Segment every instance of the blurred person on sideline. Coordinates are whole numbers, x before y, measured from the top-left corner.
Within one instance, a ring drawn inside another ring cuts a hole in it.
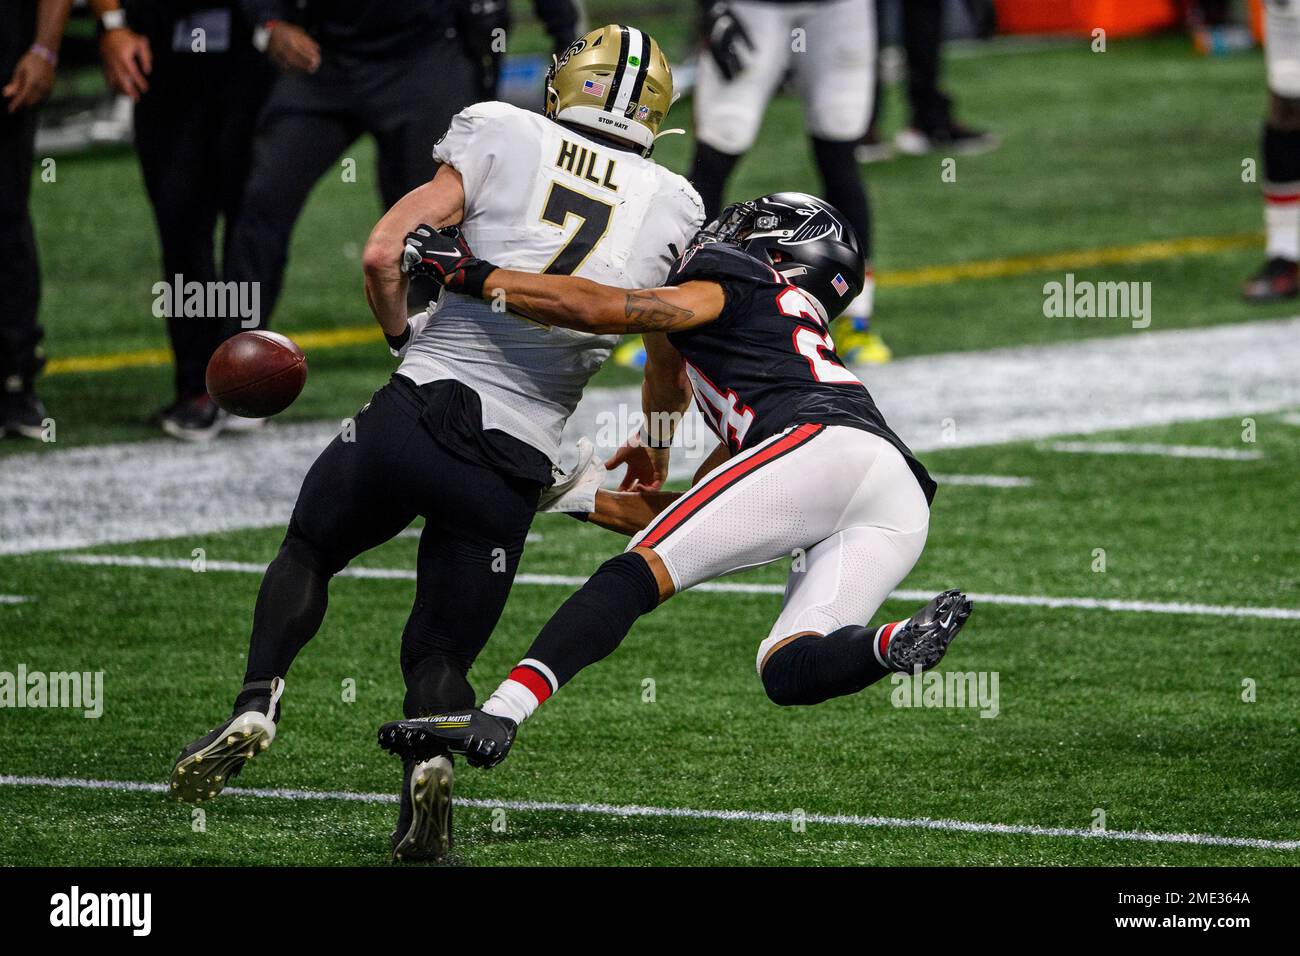
[[[214,252],[218,223],[224,221],[222,263],[227,262],[249,167],[257,119],[275,72],[253,44],[253,31],[236,0],[89,0],[99,25],[99,44],[106,78],[112,90],[130,97],[134,106],[134,141],[159,236],[164,283],[218,282],[222,273]],[[206,441],[224,428],[256,427],[260,420],[230,418],[219,411],[206,392],[205,366],[227,332],[223,316],[166,315],[167,331],[175,359],[174,400],[153,415],[152,422],[174,438]]]
[[[378,188],[384,209],[433,177],[437,168],[432,149],[455,115],[479,98],[480,68],[466,46],[460,0],[239,0],[254,29],[254,41],[281,70],[263,110],[254,143],[251,169],[226,265],[226,278],[240,283],[258,283],[259,326],[266,327],[280,295],[293,228],[313,187],[361,135],[370,134],[376,142]],[[240,322],[227,322],[228,335],[240,331]]]
[[[40,277],[34,229],[29,209],[38,107],[48,98],[53,85],[59,49],[72,0],[0,0],[0,91],[3,107],[0,111],[0,437],[10,435],[39,439],[45,435],[46,410],[35,392],[35,379],[46,363],[41,344],[44,332],[38,321]]]

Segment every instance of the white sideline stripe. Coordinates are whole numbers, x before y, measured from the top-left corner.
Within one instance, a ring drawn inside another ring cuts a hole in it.
[[[998,605],[1088,609],[1122,612],[1152,613],[1294,620],[1300,620],[1300,608],[1225,606],[1178,602],[1166,602],[970,592],[968,596],[977,602]],[[71,554],[62,556],[63,562],[91,566],[130,567],[175,570],[191,570],[192,560],[126,555]],[[760,583],[710,582],[695,587],[685,593],[784,594],[784,585]],[[415,569],[352,567],[341,571],[339,577],[387,580],[416,580]],[[521,585],[578,587],[589,579],[583,576],[520,573],[514,582]],[[267,566],[259,563],[209,560],[204,563],[207,571],[262,574]],[[918,589],[897,589],[890,594],[891,599],[928,601],[938,592]]]
[[[920,829],[961,833],[1078,838],[1116,841],[1234,847],[1288,851],[1300,849],[1300,840],[1283,840],[1190,833],[1170,833],[1147,831],[1097,831],[1087,828],[1068,828],[924,818],[904,818],[849,814],[806,814],[806,823],[871,828]],[[689,819],[788,824],[792,814],[771,811],[719,810],[596,803],[502,800],[470,798],[457,798],[458,805],[477,808],[537,812],[575,813],[614,817],[682,818]],[[12,775],[0,775],[0,785],[166,794],[168,788],[160,783]],[[343,791],[322,791],[282,788],[247,788],[227,787],[224,794],[279,799],[358,802],[372,804],[396,804],[398,797],[392,794]]]
[[[0,605],[16,605],[29,601],[30,599],[24,596],[14,595],[6,595],[0,594]]]
[[[1055,452],[1121,455],[1147,455],[1164,457],[1240,461],[1260,460],[1263,456],[1261,452],[1207,446],[1169,445],[1152,443],[1064,441],[1043,444],[1039,447]]]
[[[901,358],[863,373],[881,409],[900,436],[918,453],[1019,442],[1055,441],[1180,422],[1292,413],[1300,408],[1300,381],[1293,358],[1300,322],[1300,316],[1206,328],[1135,333],[1065,343]],[[252,528],[285,526],[309,466],[338,430],[337,421],[311,424],[283,424],[273,429],[192,446],[169,439],[22,452],[0,456],[0,556],[85,549],[101,545],[195,536]],[[578,436],[592,436],[602,457],[611,454],[626,432],[610,426],[641,407],[640,386],[587,389],[563,433],[569,462]],[[690,412],[689,447],[674,451],[670,478],[688,478],[714,444],[697,412]]]
[[[1296,426],[1300,426],[1300,412],[1281,415],[1280,419],[1283,423]]]
[[[398,533],[396,537],[400,539],[419,539],[423,531],[423,527],[413,527],[405,529]],[[525,543],[538,543],[544,540],[544,535],[531,531],[526,534]]]
[[[967,474],[942,474],[932,473],[932,478],[941,485],[986,487],[1001,488],[1027,487],[1033,485],[1033,479],[1027,477],[1011,476]]]

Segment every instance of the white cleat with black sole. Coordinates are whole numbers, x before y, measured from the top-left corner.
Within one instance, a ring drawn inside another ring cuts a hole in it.
[[[276,678],[271,681],[245,686],[246,690],[266,690],[265,696],[258,696],[249,701],[253,708],[235,714],[224,723],[184,748],[174,764],[169,781],[169,793],[178,799],[197,804],[217,796],[233,776],[237,776],[247,761],[268,749],[276,734],[275,717],[284,685],[282,679]]]
[[[392,852],[394,861],[405,862],[424,860],[442,861],[451,850],[451,815],[454,780],[453,764],[449,756],[437,755],[426,760],[409,762],[404,773],[402,800],[397,830],[392,834]]]

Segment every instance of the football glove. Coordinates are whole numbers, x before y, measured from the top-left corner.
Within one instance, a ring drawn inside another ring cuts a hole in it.
[[[745,28],[724,2],[718,2],[705,9],[703,17],[703,31],[710,54],[725,80],[732,81],[744,68],[746,55],[753,52],[754,46]]]
[[[450,226],[435,230],[429,226],[422,224],[406,235],[401,264],[402,271],[409,275],[423,275],[435,278],[450,290],[478,298],[482,296],[484,282],[496,266],[475,256],[457,226]]]

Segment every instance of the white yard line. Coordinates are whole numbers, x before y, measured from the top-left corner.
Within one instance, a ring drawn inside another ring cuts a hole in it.
[[[807,824],[890,829],[913,829],[1008,836],[1031,836],[1164,844],[1182,844],[1290,851],[1300,849],[1300,840],[1284,840],[1191,833],[1171,833],[1147,831],[1097,831],[1091,829],[924,818],[904,818],[850,814],[813,814],[802,817]],[[788,826],[793,818],[791,812],[722,810],[574,802],[527,801],[457,798],[458,806],[526,812],[555,812],[624,818],[635,817],[689,819],[782,824]],[[12,775],[0,775],[0,786],[15,786],[165,794],[168,789],[160,783]],[[318,791],[280,788],[228,788],[224,794],[275,799],[335,801],[387,804],[398,802],[395,794],[342,791]]]
[[[1294,410],[1300,406],[1300,376],[1294,375],[1294,343],[1300,335],[1300,317],[1187,330],[1130,332],[1110,337],[1050,345],[918,356],[859,371],[891,424],[917,452],[1071,437],[1146,426]],[[167,440],[28,452],[0,457],[0,554],[19,554],[282,525],[287,521],[305,471],[337,430],[337,423],[277,425],[262,432],[192,446]],[[590,436],[604,455],[626,436],[625,419],[641,407],[638,387],[589,389],[564,431],[569,449],[581,435]],[[688,477],[714,444],[695,416],[688,430],[695,442],[674,454],[673,477]]]
[[[1050,451],[1068,453],[1145,456],[1236,461],[1252,461],[1261,459],[1263,455],[1258,451],[1206,446],[1177,445],[1112,441],[1108,442],[1068,441],[1043,443],[1040,447]]]
[[[16,595],[8,595],[0,594],[0,605],[15,605],[25,603],[30,600],[28,597]]]
[[[997,488],[1011,488],[1028,487],[1033,485],[1033,479],[1026,477],[994,475],[964,474],[945,474],[931,473],[934,480],[943,486],[967,486]]]
[[[1085,609],[1119,612],[1234,617],[1286,620],[1300,620],[1300,608],[1226,606],[1191,603],[971,592],[969,596],[979,604]],[[63,561],[79,565],[193,571],[193,560],[131,555],[99,554],[71,554],[60,557]],[[784,594],[784,586],[779,584],[724,582],[709,582],[698,586],[686,593]],[[340,577],[386,580],[415,580],[415,569],[399,568],[351,567],[340,572]],[[515,579],[515,585],[579,587],[588,580],[582,576],[519,573]],[[205,571],[256,574],[263,574],[267,566],[261,563],[206,560]],[[918,589],[901,589],[893,591],[890,598],[901,600],[928,601],[938,592]]]

